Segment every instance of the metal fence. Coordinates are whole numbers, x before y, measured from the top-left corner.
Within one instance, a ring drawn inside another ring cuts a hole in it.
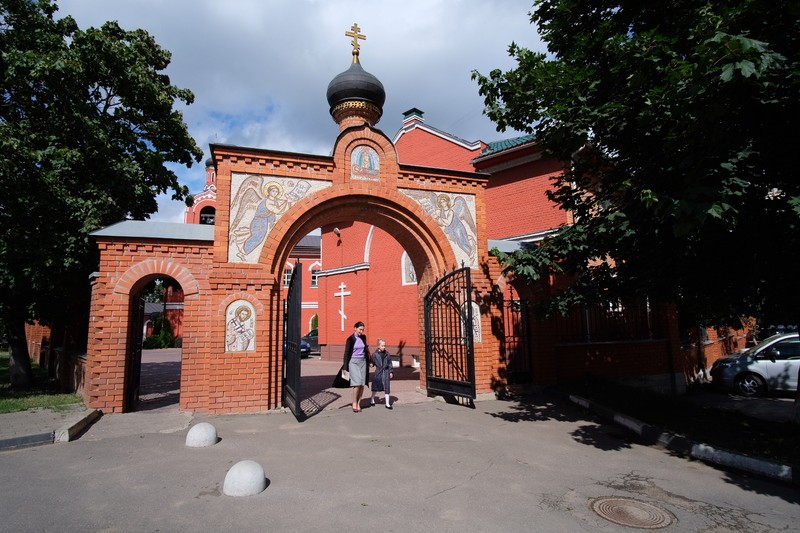
[[[661,322],[657,318],[647,299],[643,299],[638,301],[624,302],[586,307],[578,306],[567,315],[554,318],[553,322],[557,343],[584,343],[645,340],[663,338],[666,334],[662,331]]]
[[[501,347],[501,351],[507,373],[506,377],[509,384],[526,383],[532,381],[532,350],[530,321],[531,313],[529,302],[514,298],[512,293],[510,298],[503,301],[503,335]]]

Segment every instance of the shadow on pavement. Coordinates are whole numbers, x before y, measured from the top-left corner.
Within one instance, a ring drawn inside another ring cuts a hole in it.
[[[139,401],[136,407],[136,412],[173,407],[178,408],[180,393],[181,361],[149,362],[143,359],[140,374],[140,386]]]
[[[572,437],[576,442],[602,450],[606,451],[630,449],[633,436],[621,428],[601,422],[591,423],[594,416],[568,402],[547,394],[534,394],[514,398],[507,402],[508,408],[503,411],[489,414],[493,417],[501,419],[507,422],[518,423],[553,421],[576,423],[586,422],[571,433]]]

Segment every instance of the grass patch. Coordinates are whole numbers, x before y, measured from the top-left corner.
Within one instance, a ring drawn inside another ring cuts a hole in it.
[[[35,383],[32,389],[21,391],[13,390],[10,385],[10,373],[9,369],[10,355],[8,351],[0,351],[0,414],[40,408],[55,410],[67,410],[78,404],[83,404],[82,396],[72,393],[65,393],[60,390],[60,386],[57,380],[49,377],[46,371],[40,368],[38,364],[32,362]]]
[[[674,434],[684,436],[690,440],[750,456],[775,461],[783,464],[800,465],[800,424],[789,422],[776,422],[750,417],[740,412],[698,405],[691,400],[692,390],[684,396],[672,397],[608,383],[583,383],[561,388],[565,392],[580,396]]]

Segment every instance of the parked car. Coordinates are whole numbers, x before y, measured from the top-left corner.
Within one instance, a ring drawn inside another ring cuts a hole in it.
[[[726,390],[732,390],[744,396],[754,396],[773,391],[796,391],[798,384],[798,373],[800,369],[800,339],[796,333],[774,335],[742,353],[722,358],[714,363],[710,371],[713,385]]]
[[[317,328],[311,330],[308,334],[302,337],[302,338],[310,347],[311,352],[315,353],[319,353],[318,330]]]
[[[301,358],[306,358],[310,356],[311,352],[311,348],[308,342],[307,342],[301,338],[300,343],[300,350]]]
[[[311,353],[311,349],[308,343],[302,339],[300,341],[300,354],[301,358],[305,358],[309,357]],[[284,343],[284,357],[286,356],[287,348],[288,348],[286,343]]]

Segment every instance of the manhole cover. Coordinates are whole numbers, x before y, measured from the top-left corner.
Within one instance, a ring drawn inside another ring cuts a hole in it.
[[[670,526],[676,520],[671,513],[651,504],[632,499],[615,497],[597,498],[591,504],[591,509],[600,516],[605,519],[620,525],[643,529],[658,529]]]

